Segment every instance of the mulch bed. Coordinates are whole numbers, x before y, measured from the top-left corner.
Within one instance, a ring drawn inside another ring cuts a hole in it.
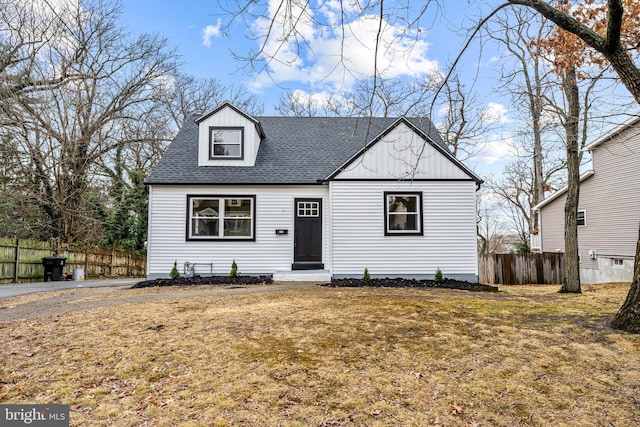
[[[272,276],[240,276],[233,278],[226,276],[212,276],[202,277],[197,275],[193,277],[181,277],[174,279],[158,279],[139,282],[130,289],[153,287],[174,286],[218,285],[255,285],[272,284]]]
[[[416,288],[433,288],[454,289],[484,292],[498,292],[498,288],[493,286],[451,279],[446,279],[442,282],[438,283],[433,280],[423,280],[396,278],[395,279],[385,278],[377,278],[366,281],[359,279],[332,279],[331,283],[324,284],[321,286],[342,287],[393,287]]]
[[[397,278],[392,279],[388,278],[376,278],[368,281],[364,281],[360,279],[334,279],[329,283],[320,284],[321,286],[338,287],[385,287],[408,288],[437,288],[487,292],[498,292],[498,288],[493,286],[450,279],[446,279],[442,282],[438,283],[432,280],[421,280]],[[195,276],[193,277],[182,277],[174,279],[158,279],[138,282],[131,289],[153,287],[176,286],[215,285],[254,285],[273,284],[272,276],[240,276],[233,278],[226,276]]]

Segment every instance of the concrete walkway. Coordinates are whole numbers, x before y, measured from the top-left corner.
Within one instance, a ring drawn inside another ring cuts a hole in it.
[[[5,298],[36,293],[81,288],[112,287],[127,286],[131,286],[138,282],[143,281],[145,278],[124,278],[120,279],[93,280],[73,281],[60,281],[40,282],[17,284],[12,284],[0,285],[0,299]]]

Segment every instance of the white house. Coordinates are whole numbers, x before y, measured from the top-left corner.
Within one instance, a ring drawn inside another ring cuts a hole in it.
[[[626,282],[632,280],[634,258],[640,220],[640,175],[637,170],[640,165],[640,117],[634,117],[584,148],[592,154],[592,169],[581,175],[580,194],[578,208],[578,242],[581,282],[587,284],[609,282]],[[564,252],[564,206],[566,198],[566,187],[547,198],[535,207],[540,213],[540,232],[538,241],[532,241],[532,249],[547,252]]]
[[[274,275],[274,280],[327,280],[332,277],[361,277],[365,268],[375,277],[398,277],[431,278],[438,268],[448,277],[477,281],[476,214],[476,192],[482,181],[452,155],[430,121],[410,118],[280,117],[252,117],[226,101],[203,116],[188,119],[146,181],[149,188],[149,220],[147,274],[148,279],[167,277],[175,261],[180,269],[187,263],[195,265],[195,274],[227,275],[234,259],[243,275]]]

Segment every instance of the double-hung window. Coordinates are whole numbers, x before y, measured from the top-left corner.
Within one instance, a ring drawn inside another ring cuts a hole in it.
[[[244,155],[244,128],[211,127],[209,131],[210,133],[210,138],[209,159],[243,159]]]
[[[385,235],[423,235],[422,218],[423,213],[422,206],[422,193],[418,192],[384,192]]]
[[[188,211],[189,221],[187,229],[187,240],[255,240],[255,196],[188,196]]]
[[[577,211],[577,226],[586,226],[586,211],[584,210],[581,210]]]

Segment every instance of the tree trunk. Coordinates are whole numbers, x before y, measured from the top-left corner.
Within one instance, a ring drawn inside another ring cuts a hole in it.
[[[563,87],[568,104],[568,114],[565,124],[568,179],[568,187],[565,205],[565,271],[563,284],[559,292],[564,293],[581,293],[578,252],[577,213],[579,198],[580,175],[579,170],[580,163],[579,142],[579,127],[578,123],[580,107],[579,94],[575,67],[565,72]]]
[[[543,158],[541,138],[540,125],[541,118],[538,108],[532,115],[534,121],[533,125],[534,143],[533,151],[534,171],[534,179],[532,204],[534,206],[541,202],[544,198],[544,189],[543,166],[542,162]],[[539,232],[540,227],[539,220],[539,210],[532,210],[531,215],[530,234],[537,235]],[[539,104],[539,99],[538,97],[536,104]]]
[[[639,237],[637,242],[634,266],[634,273],[633,278],[629,292],[625,301],[611,323],[612,328],[629,332],[636,334],[640,334],[640,229],[639,231]]]

